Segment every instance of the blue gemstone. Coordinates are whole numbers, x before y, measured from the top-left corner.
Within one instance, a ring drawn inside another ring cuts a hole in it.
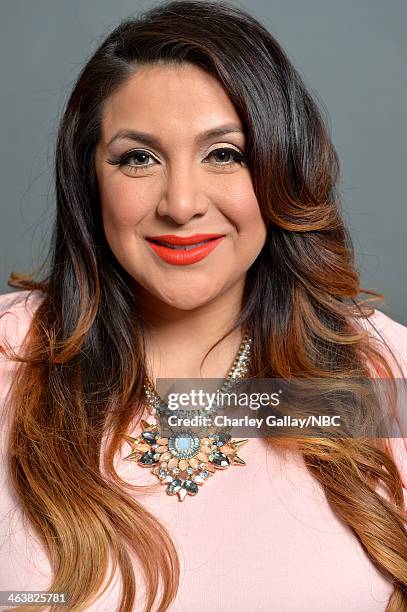
[[[190,431],[182,431],[173,434],[169,439],[168,444],[169,451],[174,455],[179,457],[185,458],[189,458],[195,455],[199,451],[200,445],[200,440],[196,434]]]
[[[176,442],[177,449],[181,451],[186,452],[190,450],[192,446],[193,442],[193,438],[191,436],[187,435],[184,435],[177,437]]]

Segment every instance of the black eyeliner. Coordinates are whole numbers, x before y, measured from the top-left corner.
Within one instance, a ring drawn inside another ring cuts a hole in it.
[[[120,158],[112,160],[105,160],[108,164],[117,166],[125,164],[131,158],[135,155],[144,152],[147,156],[154,157],[145,150],[141,149],[134,149],[136,150],[129,151],[121,156]],[[240,163],[245,162],[245,158],[244,154],[237,150],[233,148],[227,147],[220,147],[219,149],[215,149],[210,152],[207,157],[212,154],[221,151],[229,152],[233,154],[236,163]],[[224,164],[219,163],[218,165],[226,165],[232,162],[228,162]],[[143,167],[141,164],[139,167]]]
[[[130,158],[136,154],[142,153],[143,151],[147,155],[152,157],[152,155],[146,151],[142,149],[134,149],[136,150],[129,151],[117,159],[111,160],[106,160],[108,164],[115,165],[121,165],[127,162],[129,158]]]

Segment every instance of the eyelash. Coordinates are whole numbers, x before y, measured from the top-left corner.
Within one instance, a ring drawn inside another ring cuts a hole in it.
[[[127,162],[138,155],[143,154],[148,157],[154,158],[147,150],[139,149],[130,151],[119,158],[115,160],[107,160],[107,163],[117,166],[125,166],[133,172],[135,173],[142,168],[148,168],[154,164],[147,164],[132,165]],[[220,151],[230,153],[234,158],[233,162],[219,163],[215,165],[221,167],[229,167],[237,163],[242,164],[245,160],[244,155],[238,151],[231,148],[224,147],[210,151],[209,156]]]

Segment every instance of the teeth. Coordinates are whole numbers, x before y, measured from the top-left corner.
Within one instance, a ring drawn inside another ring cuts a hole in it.
[[[174,250],[190,250],[198,247],[205,244],[210,241],[208,240],[205,241],[190,245],[176,245],[163,242],[160,243]]]

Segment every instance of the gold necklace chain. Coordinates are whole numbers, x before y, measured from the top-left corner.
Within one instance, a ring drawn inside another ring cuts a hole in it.
[[[250,358],[252,339],[247,335],[245,335],[240,345],[235,359],[229,372],[221,387],[217,390],[216,394],[221,394],[226,392],[230,387],[234,381],[245,377],[248,371],[248,365]],[[143,386],[150,415],[154,415],[159,412],[161,407],[166,405],[157,393],[153,384],[146,374]]]

